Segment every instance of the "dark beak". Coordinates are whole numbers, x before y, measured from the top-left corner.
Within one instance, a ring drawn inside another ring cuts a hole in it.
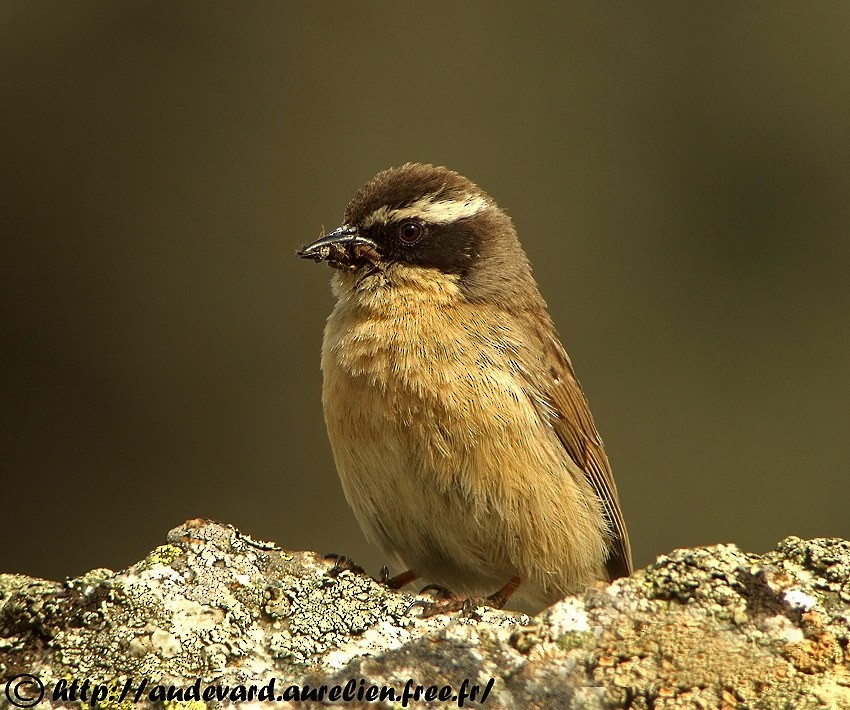
[[[343,261],[349,261],[356,258],[356,252],[365,250],[377,253],[378,249],[376,242],[359,235],[357,228],[344,225],[301,248],[297,254],[303,258],[309,258],[318,262],[326,260]]]

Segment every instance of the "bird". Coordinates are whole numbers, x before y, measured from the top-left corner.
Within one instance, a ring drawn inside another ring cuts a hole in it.
[[[569,356],[561,342],[509,215],[477,184],[448,168],[420,163],[407,163],[378,173],[353,195],[339,227],[301,248],[297,255],[333,266],[332,291],[336,301],[325,327],[321,355],[323,412],[330,444],[344,494],[364,534],[403,572],[390,580],[395,588],[421,577],[443,592],[440,610],[458,610],[457,600],[475,600],[501,609],[512,598],[540,609],[591,586],[632,574],[629,538],[609,460]]]

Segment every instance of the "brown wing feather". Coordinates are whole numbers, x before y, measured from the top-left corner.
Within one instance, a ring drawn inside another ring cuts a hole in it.
[[[611,580],[632,574],[632,561],[629,537],[620,506],[616,487],[602,441],[595,426],[588,404],[568,356],[554,334],[546,335],[538,331],[537,335],[543,348],[545,369],[541,377],[535,379],[533,386],[542,396],[542,402],[536,400],[535,405],[550,422],[555,432],[571,458],[584,473],[601,502],[612,536],[611,552],[606,563],[606,569]]]

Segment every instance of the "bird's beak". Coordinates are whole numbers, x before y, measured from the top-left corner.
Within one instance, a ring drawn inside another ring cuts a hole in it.
[[[361,263],[368,261],[374,262],[380,255],[377,244],[372,240],[360,235],[356,227],[344,225],[301,248],[297,254],[303,258],[308,258],[318,262],[329,261],[333,266],[342,265],[355,267]]]

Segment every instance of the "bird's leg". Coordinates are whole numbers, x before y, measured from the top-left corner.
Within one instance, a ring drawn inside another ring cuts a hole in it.
[[[430,617],[438,614],[462,611],[468,616],[472,616],[476,607],[481,606],[489,606],[497,609],[501,609],[521,584],[521,578],[515,575],[500,589],[487,597],[474,597],[463,598],[459,597],[446,588],[439,585],[429,585],[423,588],[420,593],[428,591],[437,591],[441,597],[436,601],[431,603],[427,602],[417,601],[408,606],[406,613],[416,606],[422,607],[421,617]]]
[[[385,565],[381,567],[379,582],[390,589],[397,590],[417,579],[418,575],[412,570],[408,570],[390,578],[388,567]]]
[[[518,576],[514,576],[501,588],[487,597],[487,604],[497,609],[502,609],[509,599],[517,590],[521,583],[521,578]]]

